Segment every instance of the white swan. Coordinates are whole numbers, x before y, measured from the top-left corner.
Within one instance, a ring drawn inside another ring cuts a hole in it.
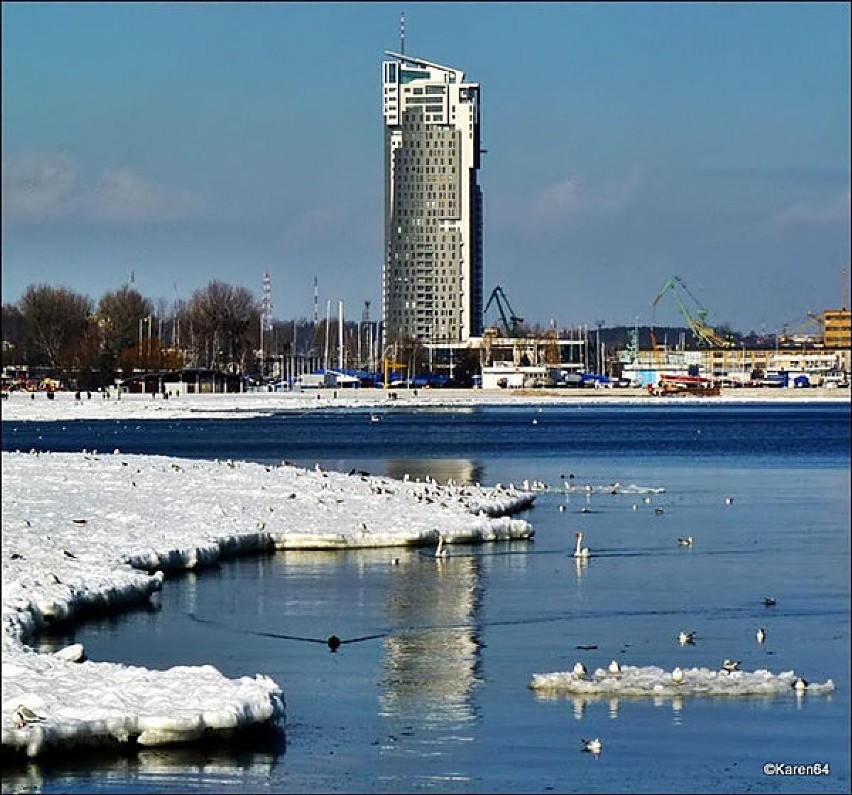
[[[583,533],[581,530],[576,533],[576,546],[574,554],[574,558],[586,558],[590,557],[590,552],[588,547],[582,547]]]
[[[583,751],[597,755],[601,753],[602,749],[602,743],[600,739],[596,738],[590,740],[582,739],[581,741],[583,745]]]
[[[672,672],[671,676],[672,682],[679,685],[683,682],[684,678],[684,674],[683,670],[679,667],[675,667]]]

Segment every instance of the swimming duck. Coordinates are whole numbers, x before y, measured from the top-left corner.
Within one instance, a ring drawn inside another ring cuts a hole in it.
[[[337,636],[333,634],[327,640],[327,644],[330,650],[335,653],[341,644],[341,640]]]
[[[809,683],[805,679],[800,676],[798,676],[791,685],[797,692],[804,692],[807,688]]]
[[[680,546],[691,547],[693,546],[693,539],[692,535],[687,537],[678,537],[678,543]]]
[[[772,597],[765,597],[763,600],[763,604],[768,607],[769,606],[775,606],[776,604],[776,599]]]
[[[688,632],[680,631],[678,638],[680,645],[694,645],[695,633],[694,631]]]
[[[576,546],[574,554],[574,558],[586,558],[590,557],[590,552],[588,547],[582,547],[583,533],[581,530],[576,533]]]
[[[756,639],[759,644],[763,644],[766,638],[766,633],[763,628],[759,628],[756,633]]]

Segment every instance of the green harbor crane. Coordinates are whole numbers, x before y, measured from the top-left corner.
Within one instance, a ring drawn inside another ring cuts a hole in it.
[[[677,275],[668,280],[654,300],[652,306],[656,306],[667,292],[672,292],[675,297],[677,304],[689,327],[700,342],[713,347],[732,348],[735,343],[717,333],[715,329],[706,323],[706,316],[708,312],[688,289],[683,281]],[[694,306],[692,312],[686,305],[686,298],[691,299]]]

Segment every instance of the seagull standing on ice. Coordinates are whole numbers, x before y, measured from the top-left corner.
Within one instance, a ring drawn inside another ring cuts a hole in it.
[[[45,718],[37,714],[26,706],[22,704],[15,709],[13,716],[13,722],[16,728],[21,728],[32,723],[43,722]]]
[[[679,667],[675,667],[672,672],[671,677],[673,683],[678,685],[682,684],[684,678],[684,674],[683,670]]]
[[[620,675],[621,671],[621,667],[617,660],[612,660],[608,667],[609,673],[615,675]]]
[[[736,661],[732,660],[726,658],[722,664],[722,669],[730,673],[739,669],[740,661]]]
[[[574,558],[587,558],[591,556],[588,547],[582,547],[583,535],[583,531],[577,531],[576,536],[576,546],[574,554]]]
[[[579,661],[575,663],[573,670],[574,675],[578,678],[583,678],[587,675],[587,671],[586,667],[583,663]]]

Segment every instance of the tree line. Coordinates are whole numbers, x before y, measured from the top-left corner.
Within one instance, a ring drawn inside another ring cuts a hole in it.
[[[294,354],[294,340],[299,334],[310,349],[314,345],[315,329],[306,321],[286,325],[278,324],[262,335],[260,302],[244,287],[213,281],[194,292],[188,300],[179,300],[169,307],[161,300],[157,306],[130,284],[104,294],[96,304],[90,297],[62,287],[44,284],[30,285],[17,303],[2,305],[3,368],[26,367],[55,373],[60,380],[75,382],[78,388],[95,388],[113,384],[116,379],[140,371],[160,371],[195,367],[234,373],[262,373],[260,353],[266,343],[268,355]]]

